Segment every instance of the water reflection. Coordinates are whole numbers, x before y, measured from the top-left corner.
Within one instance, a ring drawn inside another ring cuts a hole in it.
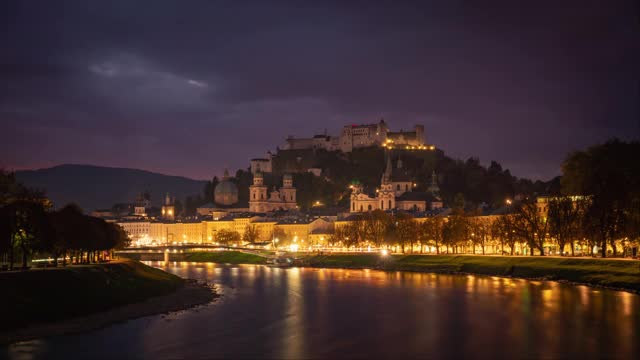
[[[14,358],[37,358],[59,357],[90,352],[94,358],[276,358],[431,357],[446,358],[603,357],[634,358],[638,351],[640,297],[629,293],[597,290],[582,286],[571,286],[557,283],[482,276],[443,275],[362,270],[293,268],[284,269],[253,265],[234,266],[217,264],[159,262],[151,264],[184,277],[204,279],[213,283],[224,296],[212,306],[166,316],[155,316],[132,321],[89,333],[28,342],[2,349],[2,354]]]

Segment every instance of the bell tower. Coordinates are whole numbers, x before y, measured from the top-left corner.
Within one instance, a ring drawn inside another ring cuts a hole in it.
[[[256,172],[253,177],[253,184],[249,188],[249,207],[251,212],[262,212],[267,210],[266,206],[268,199],[267,194],[268,188],[264,184],[264,178],[262,172]]]
[[[165,197],[161,211],[162,219],[171,221],[175,220],[175,212],[174,199],[170,197],[169,193],[166,193]]]
[[[285,208],[290,209],[294,209],[296,206],[296,189],[293,185],[293,178],[291,174],[285,174],[283,177],[283,185],[280,189],[280,193],[285,204]]]

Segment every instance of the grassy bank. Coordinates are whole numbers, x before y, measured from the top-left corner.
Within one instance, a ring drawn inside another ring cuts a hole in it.
[[[3,290],[0,309],[0,332],[36,323],[56,321],[106,310],[122,305],[142,301],[148,298],[173,292],[184,284],[184,280],[176,276],[134,261],[125,260],[111,263],[73,266],[62,268],[9,272],[0,273],[0,286]]]
[[[232,264],[266,264],[266,259],[257,255],[235,251],[222,251],[220,252],[204,252],[184,253],[184,261],[203,262],[227,263]]]
[[[266,264],[266,259],[257,255],[235,251],[217,251],[215,252],[196,252],[174,253],[170,253],[170,261],[203,262],[225,263],[232,264]],[[118,255],[119,257],[133,260],[144,261],[164,261],[164,253],[151,253],[147,254],[135,253],[123,253]]]
[[[614,260],[530,257],[469,256],[429,255],[393,255],[384,258],[377,254],[373,255],[364,254],[352,255],[330,255],[308,256],[303,258],[302,263],[307,266],[318,267],[363,268],[373,268],[391,271],[413,271],[443,273],[468,273],[498,276],[506,276],[522,278],[542,278],[552,280],[559,280],[615,288],[621,288],[640,292],[640,261]]]

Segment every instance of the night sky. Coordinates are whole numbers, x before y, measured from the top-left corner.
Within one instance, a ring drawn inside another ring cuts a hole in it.
[[[282,143],[287,135],[308,136],[325,131],[337,134],[344,124],[377,122],[382,116],[394,131],[424,123],[427,140],[454,157],[478,156],[483,164],[496,159],[518,176],[546,179],[559,174],[559,166],[566,153],[616,136],[625,139],[640,137],[640,30],[638,10],[633,1],[447,1],[398,4],[361,1],[272,3],[231,1],[9,1],[2,4],[0,107],[0,167],[15,169],[47,167],[67,162],[136,168],[202,179],[221,174],[224,167],[247,168],[249,158],[260,157]]]

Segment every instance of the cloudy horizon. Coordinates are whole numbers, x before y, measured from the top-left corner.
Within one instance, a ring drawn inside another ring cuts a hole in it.
[[[602,1],[539,2],[527,6],[506,1],[490,1],[481,8],[468,1],[423,2],[420,7],[389,2],[363,3],[322,2],[322,6],[303,6],[295,2],[195,2],[160,1],[148,4],[119,1],[86,4],[80,1],[30,3],[14,1],[3,15],[5,51],[0,55],[3,84],[0,94],[0,116],[3,125],[0,166],[12,169],[40,168],[69,163],[134,168],[204,180],[222,174],[224,168],[248,168],[249,159],[276,149],[288,135],[305,137],[326,131],[336,135],[344,124],[377,122],[383,117],[393,131],[424,124],[426,139],[454,158],[478,157],[484,165],[495,159],[518,177],[547,180],[559,174],[560,164],[568,152],[616,138],[637,140],[640,134],[638,43],[640,29],[631,0],[613,4]]]

